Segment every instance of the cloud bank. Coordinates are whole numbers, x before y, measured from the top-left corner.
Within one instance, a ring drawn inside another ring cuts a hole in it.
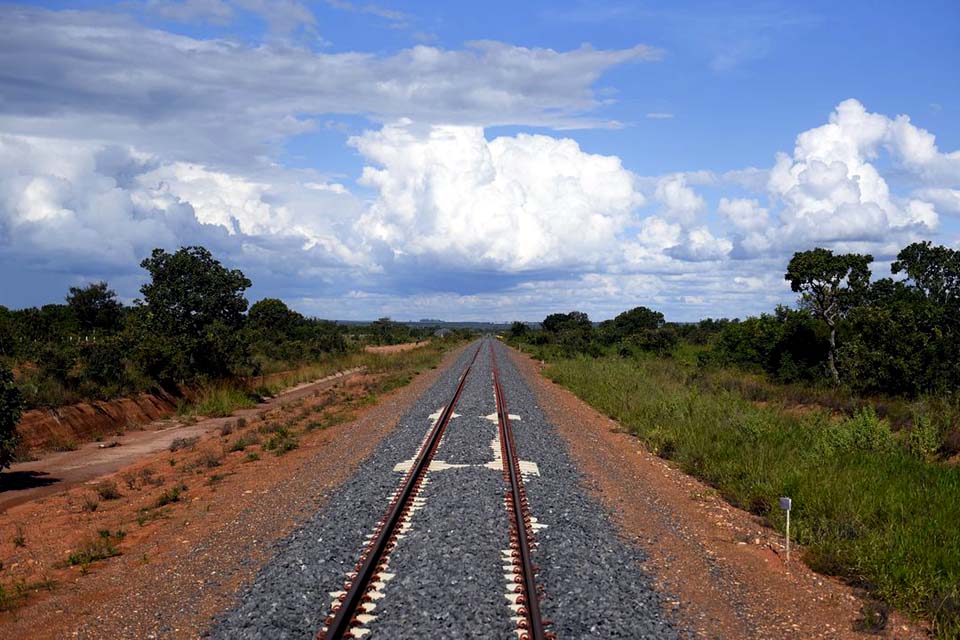
[[[3,99],[0,103],[0,269],[60,275],[66,283],[107,276],[128,299],[136,294],[137,264],[153,248],[202,243],[252,276],[265,295],[281,295],[303,311],[328,317],[449,316],[495,319],[540,318],[548,312],[581,308],[602,319],[636,303],[659,306],[677,319],[756,312],[793,298],[779,274],[792,251],[818,246],[869,252],[885,258],[913,239],[934,237],[945,216],[960,216],[960,151],[941,152],[933,134],[913,124],[909,116],[872,113],[856,99],[840,103],[821,126],[798,133],[793,151],[770,150],[771,165],[721,173],[697,170],[650,176],[635,175],[617,156],[591,153],[561,129],[613,124],[593,117],[600,103],[593,84],[616,64],[656,61],[661,53],[647,45],[608,51],[585,46],[563,52],[486,41],[455,50],[419,46],[387,54],[317,52],[282,41],[251,45],[224,39],[198,39],[144,27],[129,16],[88,12],[56,12],[0,7],[6,37],[0,41]],[[278,158],[283,144],[341,114],[364,115],[363,131],[342,142],[363,169],[346,175],[286,166]],[[231,20],[234,2],[151,2],[152,10],[175,20],[200,10],[208,21]],[[487,136],[490,126],[548,127],[545,132]],[[4,280],[0,304],[27,298]]]

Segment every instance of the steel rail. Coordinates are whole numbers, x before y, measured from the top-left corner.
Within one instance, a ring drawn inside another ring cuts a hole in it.
[[[517,551],[520,557],[521,581],[524,599],[523,604],[526,610],[521,610],[526,619],[526,639],[521,636],[521,640],[548,640],[555,635],[545,631],[540,609],[539,599],[532,556],[531,540],[527,530],[530,524],[527,501],[511,426],[497,367],[493,346],[491,346],[491,361],[497,413],[502,447],[505,454],[503,457],[504,467],[509,470],[504,475],[509,477],[512,524],[515,529]]]
[[[462,392],[469,374],[482,346],[482,342],[461,376],[452,399],[444,409],[419,452],[411,469],[404,480],[402,488],[391,504],[374,540],[363,554],[346,594],[339,606],[335,605],[332,617],[327,619],[326,630],[322,630],[316,635],[319,640],[336,640],[353,637],[351,628],[360,624],[355,615],[363,612],[362,604],[369,597],[367,593],[372,589],[371,583],[378,572],[382,570],[381,562],[385,554],[395,545],[398,526],[409,512],[412,505],[411,499],[416,495]]]

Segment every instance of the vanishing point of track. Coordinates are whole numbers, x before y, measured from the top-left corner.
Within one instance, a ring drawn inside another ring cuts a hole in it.
[[[359,631],[370,617],[371,602],[387,578],[387,559],[396,546],[403,529],[416,508],[417,498],[425,483],[427,473],[483,344],[475,352],[460,378],[451,400],[445,407],[421,446],[411,468],[405,476],[398,491],[393,496],[387,511],[375,528],[370,540],[344,585],[345,591],[338,596],[324,627],[316,636],[321,640],[336,640],[362,636],[366,631]],[[510,598],[519,640],[548,640],[555,637],[553,633],[547,632],[540,613],[540,595],[536,581],[536,568],[533,563],[533,551],[536,545],[525,488],[495,356],[491,349],[491,364],[504,478],[506,484],[505,503],[508,512],[510,536],[510,564],[503,566],[512,576],[514,594]]]

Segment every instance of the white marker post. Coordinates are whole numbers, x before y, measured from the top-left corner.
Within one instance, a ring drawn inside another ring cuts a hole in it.
[[[779,497],[779,507],[786,512],[786,561],[789,562],[790,558],[790,512],[792,504],[791,498],[787,497]]]

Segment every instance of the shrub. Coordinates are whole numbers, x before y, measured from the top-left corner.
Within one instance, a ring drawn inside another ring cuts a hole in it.
[[[259,437],[255,434],[244,434],[232,443],[229,450],[231,452],[243,451],[248,446],[259,444]]]
[[[111,481],[102,481],[95,486],[95,489],[101,500],[112,500],[119,499],[121,495],[118,490],[115,482]]]
[[[180,484],[164,491],[158,497],[155,504],[157,508],[173,503],[178,502],[182,499],[181,495],[187,488],[185,484]]]
[[[223,451],[219,449],[211,449],[209,448],[202,451],[199,458],[199,463],[209,469],[217,467],[221,465],[224,457]]]
[[[177,438],[173,440],[169,446],[169,452],[175,452],[184,449],[193,449],[199,440],[199,436],[192,436],[194,437],[182,438]]]
[[[100,530],[97,537],[92,538],[81,544],[79,548],[69,554],[66,563],[69,566],[81,565],[86,566],[95,561],[121,555],[116,545],[125,537],[124,531],[119,530],[113,534],[108,530]]]
[[[278,456],[282,455],[292,450],[296,449],[299,445],[297,438],[285,427],[280,427],[267,442],[264,446],[264,449],[272,451]]]
[[[941,446],[941,440],[939,431],[930,418],[924,415],[914,415],[913,424],[907,435],[906,444],[909,451],[915,455],[923,459],[931,458]]]
[[[12,372],[0,363],[0,471],[9,466],[12,461],[19,443],[19,436],[15,427],[20,419],[23,406],[23,400],[19,390],[15,385]]]

